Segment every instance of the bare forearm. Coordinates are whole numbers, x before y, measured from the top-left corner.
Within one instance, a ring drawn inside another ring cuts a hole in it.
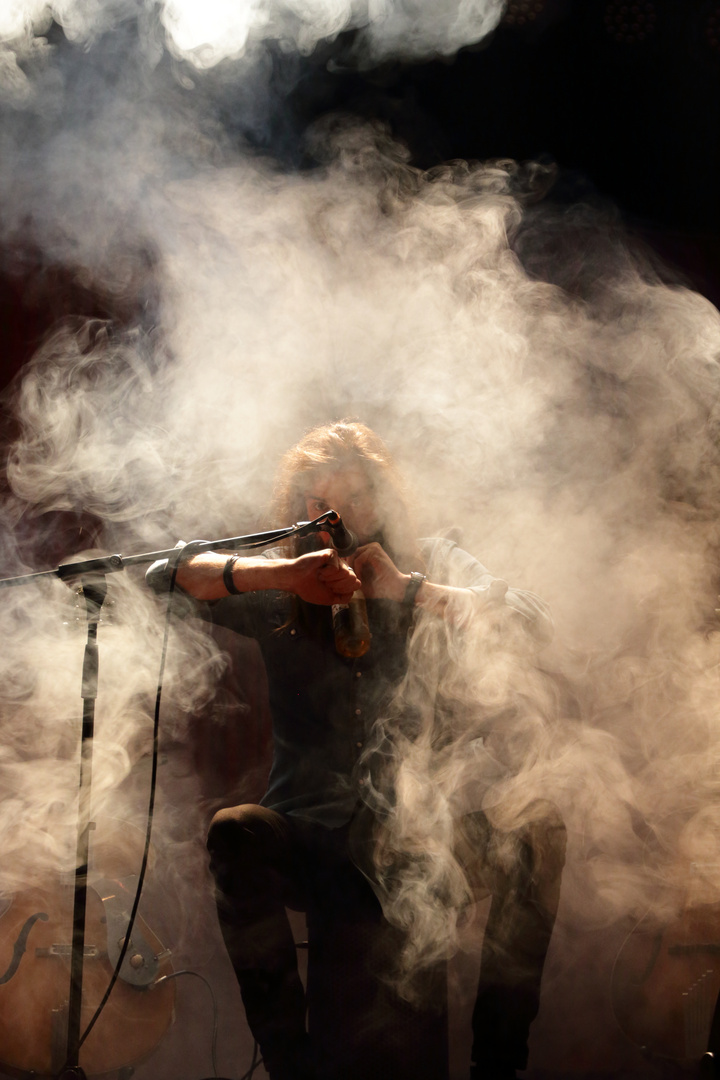
[[[228,595],[223,576],[230,555],[216,552],[196,556],[180,566],[177,576],[177,583],[185,591],[197,599],[204,600],[220,599]],[[238,593],[274,589],[290,591],[288,570],[291,560],[244,557],[235,558],[232,568],[232,582]]]
[[[426,580],[422,583],[415,597],[415,605],[423,609],[444,618],[452,617],[453,613],[464,612],[472,601],[472,595],[469,590],[436,584]]]
[[[439,615],[445,615],[448,609],[458,605],[462,606],[471,600],[472,596],[469,590],[434,583],[425,579],[416,592],[414,601],[415,605]],[[405,602],[407,591],[412,579],[410,575],[397,571],[393,575],[386,573],[381,581],[377,578],[373,579],[367,595],[380,596],[401,603]]]
[[[497,579],[485,590],[465,588],[436,584],[429,581],[423,582],[416,595],[415,602],[417,606],[452,623],[462,623],[467,619],[486,614],[494,620],[503,617],[503,613],[510,610],[505,607],[504,597],[508,587],[504,581]]]
[[[462,588],[423,580],[415,592],[412,588],[413,575],[400,571],[378,543],[371,543],[358,549],[353,565],[356,572],[361,579],[366,595],[371,598],[383,598],[403,604],[411,603],[438,616],[452,621],[466,617],[472,610],[477,611],[487,607],[501,605],[508,588],[506,582],[491,578],[486,588]]]
[[[359,585],[356,575],[337,555],[334,550],[327,549],[306,554],[296,558],[263,558],[241,557],[220,553],[209,553],[196,556],[180,567],[177,577],[178,586],[197,599],[207,601],[224,598],[230,593],[241,593],[268,590],[276,590],[293,593],[313,604],[328,605],[347,602]]]

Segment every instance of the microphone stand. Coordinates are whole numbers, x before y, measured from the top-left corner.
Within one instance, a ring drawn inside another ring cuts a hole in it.
[[[246,549],[263,547],[293,535],[304,536],[320,531],[338,516],[333,511],[327,511],[311,522],[299,522],[287,528],[210,541],[194,541],[184,546],[129,556],[116,554],[61,564],[53,570],[0,579],[0,588],[25,585],[50,577],[57,577],[64,581],[79,581],[86,603],[88,633],[83,662],[81,695],[83,702],[78,808],[78,815],[70,981],[67,1011],[67,1033],[65,1062],[56,1080],[85,1080],[86,1075],[79,1064],[83,969],[90,831],[94,826],[91,820],[92,752],[99,666],[97,631],[101,608],[107,593],[107,574],[123,570],[127,567],[167,559],[170,565],[176,565],[201,552],[223,549]],[[131,932],[129,927],[118,963],[122,963]]]
[[[71,965],[67,1020],[66,1063],[59,1075],[61,1080],[69,1080],[86,1076],[79,1064],[84,946],[90,830],[94,827],[91,821],[92,755],[98,675],[97,629],[101,610],[107,591],[106,576],[97,575],[84,575],[82,589],[86,604],[88,634],[83,661],[82,678],[83,719],[81,741],[77,840],[71,951]]]

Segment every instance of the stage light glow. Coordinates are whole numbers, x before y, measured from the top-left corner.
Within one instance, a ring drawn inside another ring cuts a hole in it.
[[[702,38],[706,44],[715,54],[720,56],[720,4],[714,4],[707,9],[702,20],[701,29],[701,34]]]
[[[507,25],[513,27],[522,27],[532,23],[543,13],[546,7],[546,0],[510,0],[503,21]]]
[[[606,7],[604,21],[606,32],[617,42],[621,44],[636,44],[644,42],[655,32],[657,20],[657,5],[650,0],[637,3],[618,2],[618,0],[612,0]]]

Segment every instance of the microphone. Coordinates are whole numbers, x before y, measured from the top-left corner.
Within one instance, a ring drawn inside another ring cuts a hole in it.
[[[358,547],[358,537],[348,529],[343,523],[337,512],[332,511],[325,524],[327,531],[331,534],[336,551],[342,556],[352,554]]]

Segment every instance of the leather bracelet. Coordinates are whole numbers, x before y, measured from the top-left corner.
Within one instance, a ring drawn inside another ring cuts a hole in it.
[[[224,566],[222,575],[223,583],[227,592],[231,595],[240,595],[240,591],[235,585],[233,578],[233,571],[235,562],[240,558],[240,554],[234,554],[228,558]]]
[[[410,572],[410,580],[406,587],[403,599],[403,604],[409,607],[414,605],[416,601],[416,597],[419,590],[423,583],[427,581],[427,576],[417,571]]]

